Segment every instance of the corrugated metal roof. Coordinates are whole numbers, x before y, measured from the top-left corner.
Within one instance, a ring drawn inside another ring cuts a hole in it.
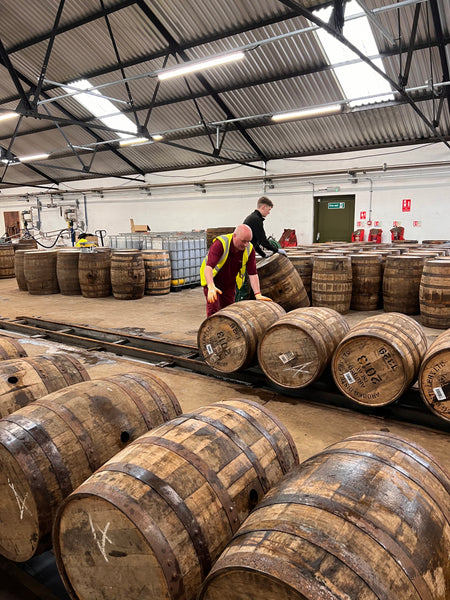
[[[416,109],[396,95],[396,103],[376,104],[334,116],[275,124],[269,119],[272,113],[346,100],[314,31],[303,31],[312,24],[286,0],[149,0],[104,0],[105,15],[98,0],[66,0],[45,75],[46,80],[65,83],[87,76],[93,85],[113,84],[101,89],[104,94],[120,100],[115,109],[125,111],[131,119],[136,109],[139,125],[146,125],[149,133],[166,132],[164,142],[120,148],[118,143],[101,143],[118,137],[70,96],[28,111],[23,104],[17,109],[24,115],[16,131],[17,121],[0,121],[0,146],[16,156],[46,151],[52,156],[37,169],[55,181],[114,174],[121,176],[165,170],[306,155],[450,139],[449,86],[438,87],[449,67],[450,6],[446,0],[437,0],[440,24],[426,2],[376,13],[376,18],[393,38],[390,42],[375,26],[371,26],[387,73],[395,86],[404,72],[416,6],[421,8],[406,89],[415,88],[408,94]],[[60,0],[35,3],[24,0],[3,3],[0,36],[25,93],[38,83]],[[207,57],[242,47],[247,49],[245,60],[192,75],[161,82],[153,75],[164,66]],[[17,107],[22,97],[6,67],[0,64],[0,112]],[[46,177],[27,166],[10,166],[0,188],[14,176],[24,183],[46,183]],[[39,101],[65,94],[62,88],[46,81]],[[77,150],[86,165],[90,163],[93,148],[97,149],[90,174],[71,151],[70,145],[83,147]],[[368,10],[394,6],[393,0],[366,0]],[[423,120],[436,121],[439,115],[438,138]],[[326,1],[303,0],[302,7],[317,8]],[[109,20],[120,61],[116,55],[105,18]],[[122,80],[122,69],[129,81],[127,87]]]

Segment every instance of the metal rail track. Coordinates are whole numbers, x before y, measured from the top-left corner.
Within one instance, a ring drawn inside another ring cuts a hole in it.
[[[342,394],[335,385],[330,373],[326,374],[313,384],[300,390],[288,390],[277,386],[267,378],[257,366],[230,374],[221,373],[211,368],[203,359],[195,345],[179,343],[106,329],[99,329],[81,325],[30,317],[22,316],[15,319],[0,319],[0,330],[10,331],[35,338],[47,339],[61,343],[77,346],[92,351],[106,351],[121,356],[142,360],[166,368],[177,368],[209,376],[230,382],[273,391],[285,397],[336,406],[383,419],[387,418],[410,423],[450,433],[450,423],[431,412],[422,400],[418,389],[413,387],[397,401],[385,407],[372,407],[356,404]]]

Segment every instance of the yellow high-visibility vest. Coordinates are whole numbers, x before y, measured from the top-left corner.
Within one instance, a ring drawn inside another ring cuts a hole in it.
[[[214,239],[213,242],[218,240],[222,243],[223,249],[223,253],[218,263],[213,270],[213,277],[215,277],[226,261],[228,257],[230,249],[233,234],[225,234]],[[244,251],[243,256],[242,266],[236,277],[236,283],[239,290],[242,286],[245,279],[246,265],[254,246],[250,243],[249,244]],[[207,283],[205,277],[205,270],[208,254],[203,261],[200,270],[201,285],[206,287]]]

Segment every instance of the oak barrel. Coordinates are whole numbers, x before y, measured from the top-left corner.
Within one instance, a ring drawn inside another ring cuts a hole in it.
[[[268,297],[288,311],[298,308],[309,306],[310,302],[301,278],[291,261],[286,256],[276,253],[269,257],[265,258],[257,263],[257,272],[259,279],[262,294]]]
[[[350,308],[353,310],[368,311],[376,310],[379,304],[382,280],[381,265],[382,260],[381,255],[365,253],[351,254],[352,280],[352,287]]]
[[[4,417],[13,412],[29,404],[35,400],[61,389],[90,379],[89,374],[80,362],[66,353],[59,353],[23,358],[17,358],[0,362],[0,417]]]
[[[170,293],[171,279],[171,264],[169,252],[165,250],[147,250],[142,252],[145,271],[145,295],[162,295]]]
[[[0,244],[0,279],[14,278],[15,274],[14,267],[14,247],[10,244]]]
[[[311,283],[313,263],[313,257],[311,254],[301,253],[291,252],[293,253],[288,253],[288,257],[292,264],[299,274],[301,278],[307,294],[309,299],[311,300]]]
[[[424,326],[442,329],[446,329],[450,328],[450,258],[439,258],[437,259],[429,260],[425,263],[420,284],[419,295],[421,322]]]
[[[46,295],[59,293],[59,289],[56,271],[56,266],[57,252],[50,250],[30,250],[25,252],[24,257],[24,274],[26,281],[28,292],[32,295]]]
[[[113,296],[118,299],[127,300],[139,299],[144,296],[145,286],[145,271],[143,258],[140,250],[113,250],[111,258],[111,283]]]
[[[385,266],[383,280],[383,307],[386,312],[399,312],[405,314],[413,315],[419,313],[419,289],[425,258],[419,255],[404,254],[399,256],[387,256]]]
[[[28,353],[16,338],[0,335],[0,365],[2,364],[1,361],[4,361],[17,358],[26,357]]]
[[[246,520],[213,567],[203,586],[198,600],[447,600],[450,596],[450,532],[449,517],[450,495],[450,474],[431,454],[413,442],[388,433],[374,431],[356,434],[327,448],[303,463],[271,490]]]
[[[314,257],[311,285],[312,301],[313,306],[318,306],[331,308],[342,314],[348,313],[350,306],[352,291],[352,269],[350,256],[341,256],[324,254]]]
[[[339,343],[349,330],[349,326],[344,317],[332,309],[317,307],[307,307],[291,311],[277,321],[267,329],[258,347],[258,360],[261,368],[269,379],[283,387],[293,389],[303,388],[318,379],[329,363],[333,353]]]
[[[81,291],[78,272],[80,251],[76,249],[58,250],[57,257],[57,263],[56,267],[58,284],[62,295],[72,296],[81,295]]]
[[[418,382],[421,395],[424,401],[431,411],[444,420],[450,421],[450,328],[437,337],[427,350],[420,367]]]
[[[81,293],[83,297],[106,297],[111,295],[111,278],[110,274],[111,260],[111,250],[106,248],[102,250],[98,249],[92,252],[80,252],[78,270]]]
[[[37,241],[33,238],[29,237],[31,238],[20,238],[17,243],[16,245],[18,250],[26,250],[37,249],[38,247]]]
[[[215,560],[260,498],[292,468],[299,462],[293,439],[278,419],[262,406],[251,401],[231,399],[186,414],[142,436],[108,462],[73,493],[61,507],[54,527],[54,549],[60,573],[71,598],[121,600],[128,598],[152,598],[160,600],[195,600],[201,584]]]
[[[332,374],[337,385],[344,395],[361,405],[382,406],[389,404],[401,396],[416,380],[420,365],[427,348],[426,338],[422,327],[412,318],[399,313],[386,313],[366,318],[351,329],[338,346],[332,360]]]
[[[180,414],[181,409],[172,391],[157,377],[148,373],[133,373],[80,383],[46,396],[0,420],[0,488],[2,500],[0,504],[0,552],[10,560],[25,561],[50,546],[52,524],[58,507],[62,500],[104,463],[128,443],[150,429]]]
[[[257,347],[267,328],[285,314],[284,308],[274,302],[245,300],[226,307],[203,321],[198,330],[197,341],[198,347],[208,365],[218,371],[230,373],[249,366],[256,356]]]
[[[19,290],[24,291],[28,291],[28,288],[25,276],[24,269],[24,255],[26,250],[16,250],[14,257],[14,269],[15,275]]]

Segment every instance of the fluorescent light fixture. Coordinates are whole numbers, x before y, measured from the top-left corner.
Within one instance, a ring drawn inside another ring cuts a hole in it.
[[[145,137],[133,137],[133,138],[121,140],[119,144],[121,148],[122,147],[136,145],[147,143],[151,140]]]
[[[28,162],[32,162],[34,161],[47,159],[50,155],[47,153],[43,153],[39,154],[20,157],[17,157],[19,161],[23,163]]]
[[[183,65],[180,65],[163,70],[158,75],[158,79],[163,80],[183,75],[194,72],[211,68],[239,60],[243,59],[245,56],[245,52],[239,51],[212,58],[203,60],[191,61]]]
[[[0,113],[0,121],[9,120],[9,119],[18,118],[19,116],[19,114],[15,112],[10,112],[8,113]]]
[[[317,117],[340,113],[342,110],[343,104],[335,104],[331,105],[319,107],[315,107],[305,109],[274,114],[272,117],[272,120],[277,121],[292,120],[297,119]]]
[[[154,141],[159,141],[163,139],[163,135],[159,134],[152,134],[151,137]]]

